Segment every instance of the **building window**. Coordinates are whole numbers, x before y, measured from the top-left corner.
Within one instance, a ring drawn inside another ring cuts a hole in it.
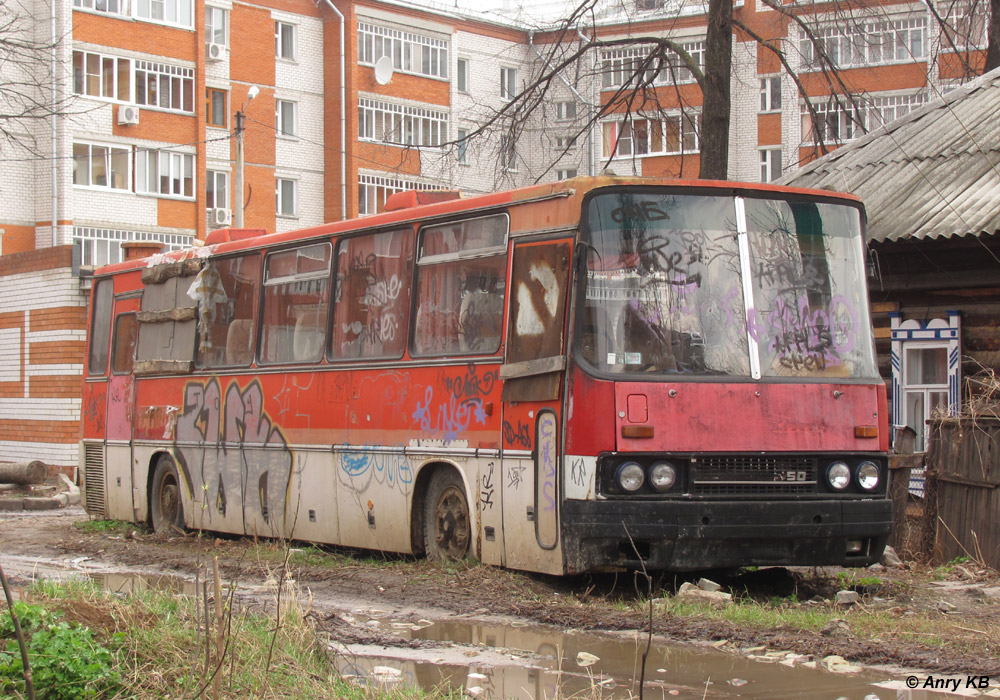
[[[818,131],[825,143],[843,143],[899,118],[927,102],[927,93],[913,93],[915,94],[868,97],[856,96],[853,104],[843,103],[833,97],[826,103],[814,103],[813,107],[819,120]],[[803,144],[812,144],[817,142],[812,115],[807,105],[801,104],[800,111]]]
[[[666,84],[689,83],[695,81],[694,75],[680,56],[671,53],[664,59],[659,59],[639,75],[641,66],[648,60],[650,52],[660,50],[657,45],[645,45],[604,51],[601,55],[602,88],[610,88],[625,85],[635,81],[657,84]],[[700,68],[704,69],[705,45],[703,41],[682,43],[682,47],[692,58]]]
[[[576,118],[576,110],[577,104],[573,101],[562,101],[556,103],[556,118],[560,120],[568,120]]]
[[[194,24],[193,0],[134,0],[135,6],[135,17],[153,22],[176,25],[188,28],[193,28]]]
[[[501,143],[500,156],[500,161],[501,167],[504,171],[513,172],[517,172],[517,151],[513,142]]]
[[[556,145],[560,152],[566,152],[571,151],[575,148],[576,142],[576,136],[561,136],[556,138]]]
[[[227,34],[228,14],[227,10],[221,8],[206,6],[205,10],[206,28],[206,43],[227,46]]]
[[[108,56],[90,52],[73,51],[73,90],[75,94],[126,101],[131,101],[131,59]]]
[[[110,14],[128,16],[129,12],[128,7],[128,0],[74,0],[73,4],[74,8],[83,9]]]
[[[448,114],[437,110],[400,105],[360,97],[358,122],[359,128],[358,139],[403,146],[438,147],[447,140],[448,128]]]
[[[374,65],[376,61],[384,56],[391,57],[394,69],[398,71],[447,79],[448,75],[448,42],[444,40],[359,21],[357,37],[358,43],[358,63],[364,65]]]
[[[136,154],[136,192],[168,197],[194,198],[194,184],[195,158],[193,154],[180,153],[162,150],[139,150]]]
[[[361,174],[359,178],[358,193],[358,216],[372,215],[383,211],[386,199],[393,193],[409,190],[429,190],[438,189],[439,185],[374,175]]]
[[[228,95],[227,91],[214,88],[206,88],[206,123],[210,126],[225,128],[227,127],[227,109]]]
[[[276,102],[276,130],[279,135],[287,137],[295,137],[297,132],[296,125],[296,103],[291,101],[278,99]]]
[[[917,17],[891,20],[878,20],[866,22],[849,22],[821,27],[812,31],[816,41],[803,29],[799,30],[799,49],[803,59],[803,68],[817,70],[823,67],[827,59],[834,67],[845,68],[920,60],[926,57],[926,17]]]
[[[228,194],[229,182],[229,173],[224,171],[206,170],[206,208],[211,209],[218,208],[225,209],[229,209],[229,198]]]
[[[760,112],[766,112],[779,111],[781,108],[781,80],[779,76],[763,78],[760,81]]]
[[[891,319],[892,409],[894,426],[909,426],[916,434],[914,451],[922,452],[927,450],[926,422],[936,415],[949,415],[958,410],[960,398],[959,391],[961,372],[959,360],[960,338],[960,316],[956,313],[949,313],[948,319],[914,320],[901,321],[900,313],[891,313]]]
[[[985,48],[987,44],[987,26],[989,18],[989,5],[985,3],[965,0],[957,0],[948,5],[942,29],[944,36],[942,42],[942,50],[947,51],[975,49]]]
[[[760,149],[760,182],[765,183],[777,180],[782,175],[782,152],[780,148],[776,149]]]
[[[77,186],[126,191],[130,190],[130,153],[129,148],[87,143],[73,143],[73,184]]]
[[[468,130],[464,129],[458,129],[456,135],[456,159],[459,164],[467,164]]]
[[[661,119],[634,119],[622,122],[608,122],[603,124],[603,155],[608,158],[612,155],[625,156],[640,156],[652,154],[670,154],[691,153],[699,151],[700,115],[678,114]]]
[[[457,61],[457,66],[456,87],[459,92],[469,94],[469,59],[459,58]]]
[[[295,25],[279,21],[274,21],[275,33],[275,54],[277,58],[291,60],[295,60]]]
[[[194,69],[138,60],[135,63],[136,94],[135,100],[137,104],[156,107],[166,110],[188,112],[194,112],[193,92],[194,88]]]
[[[297,213],[296,190],[297,181],[292,179],[282,178],[276,178],[276,215],[284,217],[295,217]]]
[[[81,265],[85,267],[97,267],[122,261],[121,243],[139,241],[157,242],[163,245],[165,251],[176,250],[190,247],[194,240],[194,235],[171,234],[129,230],[106,229],[87,227],[73,227],[73,244],[79,246],[81,251]]]
[[[578,169],[562,169],[556,171],[557,176],[557,180],[564,180],[573,178],[578,176]]]
[[[510,101],[517,95],[517,68],[501,67],[500,72],[500,94],[502,99]]]

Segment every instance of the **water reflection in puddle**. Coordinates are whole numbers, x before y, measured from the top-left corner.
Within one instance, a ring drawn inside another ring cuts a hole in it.
[[[441,642],[447,646],[415,649],[357,645],[335,648],[341,672],[359,681],[383,685],[403,684],[431,688],[443,685],[462,687],[473,697],[537,700],[565,697],[609,698],[638,698],[641,658],[646,638],[601,635],[585,632],[564,632],[537,626],[483,624],[465,620],[407,623],[394,622],[371,611],[348,618],[353,622],[408,638]],[[956,695],[907,690],[902,677],[869,670],[845,675],[808,667],[805,657],[761,651],[755,656],[733,655],[695,647],[677,647],[654,644],[646,661],[644,697],[660,699],[741,698],[759,700],[783,698],[818,700],[919,700]]]
[[[537,700],[585,696],[590,700],[638,697],[641,658],[646,637],[598,634],[519,624],[490,624],[460,619],[400,622],[385,611],[368,609],[340,615],[349,623],[405,638],[431,642],[419,648],[354,645],[332,645],[342,674],[359,682],[390,686],[402,684],[430,688],[444,686],[463,687],[469,695],[482,698]],[[761,650],[756,655],[736,655],[690,646],[652,645],[645,668],[644,697],[654,699],[741,698],[751,700],[798,698],[805,700],[924,700],[961,697],[980,693],[948,693],[906,689],[902,675],[868,670],[851,674],[834,673],[806,666],[803,658]],[[156,588],[190,596],[198,594],[195,582],[178,576],[106,572],[78,569],[43,566],[31,561],[13,561],[5,556],[5,565],[27,580],[90,577],[105,589],[126,594]]]

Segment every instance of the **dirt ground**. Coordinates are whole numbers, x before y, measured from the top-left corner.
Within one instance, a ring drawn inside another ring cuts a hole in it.
[[[901,567],[876,566],[866,570],[777,568],[746,572],[734,578],[715,577],[726,589],[769,605],[836,607],[832,599],[845,585],[862,593],[860,602],[844,610],[845,627],[820,633],[789,628],[757,628],[708,617],[673,616],[658,610],[652,616],[654,634],[670,641],[714,643],[736,653],[760,647],[822,657],[835,654],[865,665],[886,665],[927,671],[1000,675],[1000,575],[966,562],[941,568],[905,562]],[[322,551],[293,544],[291,574],[320,611],[360,604],[388,609],[415,619],[453,614],[506,617],[582,630],[646,630],[651,622],[648,607],[632,604],[647,592],[647,583],[628,573],[615,576],[555,578],[512,572],[465,562],[445,564],[338,549]],[[0,513],[0,561],[15,584],[23,583],[42,567],[56,565],[84,570],[171,574],[192,578],[198,565],[218,555],[223,578],[243,585],[277,576],[288,549],[273,543],[255,543],[252,538],[158,537],[141,527],[117,527],[104,531],[79,527],[88,518],[81,508],[41,513]],[[329,633],[343,642],[407,645],[414,643],[338,623],[330,615]],[[893,634],[893,621],[912,615],[922,615],[930,621],[936,643],[923,643],[918,636]],[[868,614],[882,618],[885,632],[876,636],[853,635],[852,627]],[[654,596],[671,595],[685,578],[663,575],[654,580]]]

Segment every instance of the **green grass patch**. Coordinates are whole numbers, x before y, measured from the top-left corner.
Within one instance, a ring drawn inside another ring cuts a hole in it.
[[[136,530],[145,530],[143,526],[125,521],[115,520],[105,520],[100,519],[96,520],[79,521],[74,523],[74,527],[84,532],[99,533],[123,534],[128,534]]]
[[[215,628],[205,635],[204,610],[199,610],[195,599],[153,589],[141,590],[123,596],[101,590],[87,582],[40,583],[24,591],[25,603],[15,603],[32,652],[30,659],[38,700],[88,700],[102,698],[145,700],[198,697],[199,690],[207,686],[211,697],[211,674],[219,667],[222,698],[345,698],[351,700],[400,700],[460,697],[459,691],[425,691],[415,687],[378,690],[350,683],[341,678],[330,656],[291,593],[283,594],[281,619],[243,606],[226,615],[225,653],[221,667],[215,658],[206,662],[206,639],[215,640]],[[21,665],[8,610],[0,605],[0,696],[25,696]]]

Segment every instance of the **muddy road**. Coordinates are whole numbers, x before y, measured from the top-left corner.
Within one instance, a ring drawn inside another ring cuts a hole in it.
[[[15,584],[70,575],[93,576],[115,590],[140,585],[170,585],[190,592],[204,565],[218,556],[223,579],[236,585],[242,599],[267,606],[283,577],[332,643],[345,673],[430,686],[442,680],[480,690],[487,696],[551,697],[553,683],[576,692],[599,684],[606,697],[632,692],[651,619],[654,638],[644,677],[669,697],[790,697],[773,693],[776,687],[813,689],[796,697],[897,697],[911,669],[922,685],[930,676],[988,676],[990,685],[972,694],[1000,694],[1000,579],[969,564],[933,569],[912,566],[863,570],[760,570],[719,582],[763,609],[775,604],[828,609],[846,580],[861,593],[860,602],[843,611],[843,628],[819,631],[735,621],[708,615],[672,615],[669,600],[683,579],[666,575],[653,581],[655,606],[646,605],[647,582],[631,575],[557,578],[528,575],[462,562],[445,564],[377,554],[235,538],[192,535],[162,538],[137,525],[94,526],[79,507],[41,513],[0,513],[0,562]],[[922,643],[920,635],[893,635],[893,622],[916,614],[928,620],[934,641]],[[838,669],[812,670],[830,656],[847,660]],[[938,697],[922,690],[904,697]],[[868,632],[868,617],[882,626]]]

